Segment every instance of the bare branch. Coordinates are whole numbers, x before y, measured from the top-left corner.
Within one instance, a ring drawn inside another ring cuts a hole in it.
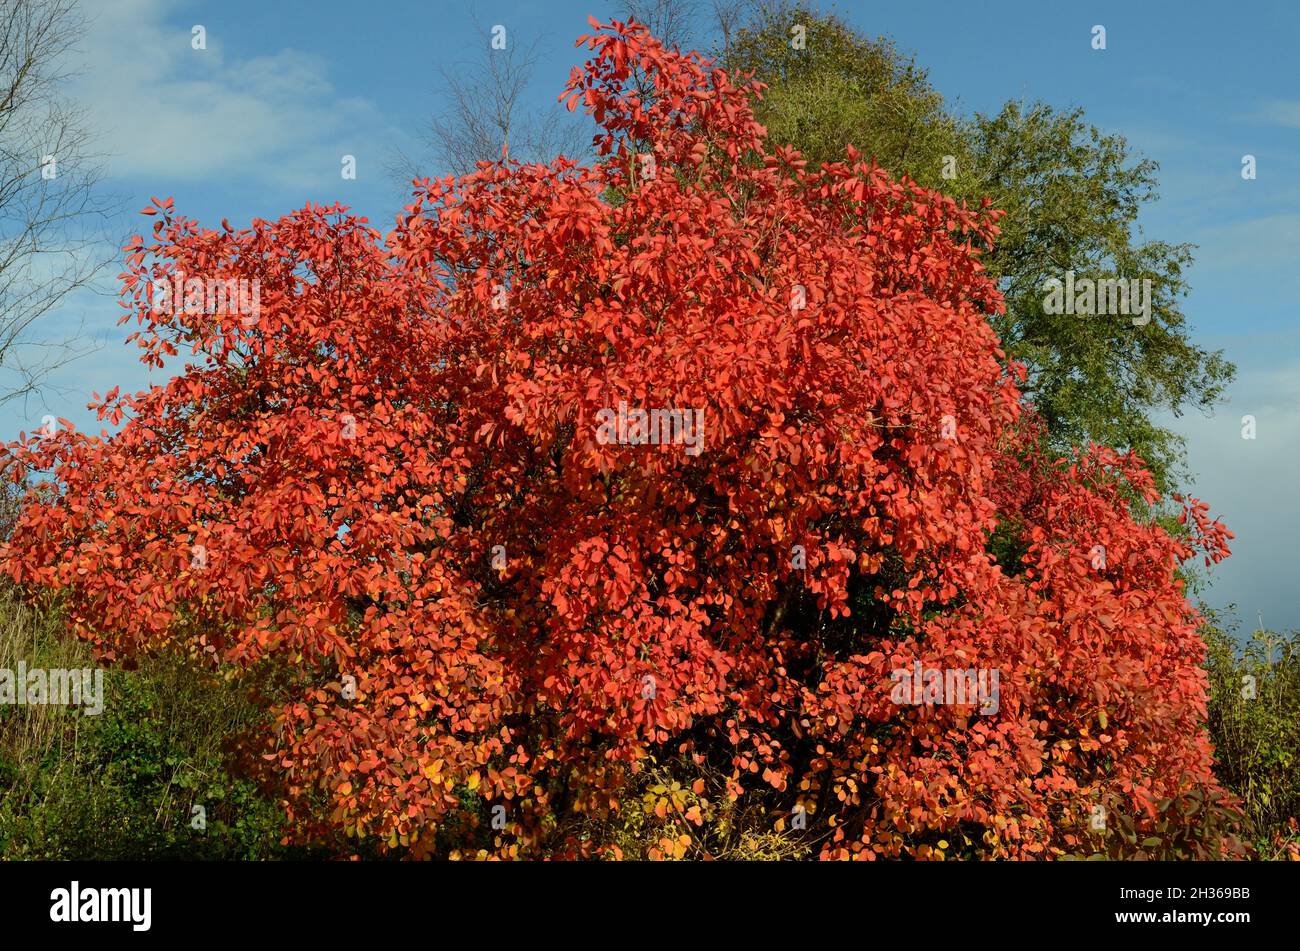
[[[577,121],[558,106],[542,114],[528,113],[521,102],[533,77],[537,59],[537,40],[522,44],[507,30],[503,49],[493,48],[493,34],[476,22],[476,28],[481,40],[481,59],[439,70],[449,103],[447,109],[430,121],[428,143],[441,173],[463,175],[473,171],[478,162],[497,162],[506,151],[511,159],[527,162],[549,162],[559,154],[579,158],[589,149],[589,134],[583,132]],[[409,173],[418,172],[417,164],[404,159],[398,167]]]
[[[98,193],[102,173],[81,113],[64,100],[59,89],[66,76],[60,69],[82,28],[74,0],[5,0],[0,6],[0,373],[0,403],[35,392],[48,373],[79,353],[77,337],[58,342],[28,340],[27,332],[78,289],[87,288],[111,260],[107,224],[113,209]]]

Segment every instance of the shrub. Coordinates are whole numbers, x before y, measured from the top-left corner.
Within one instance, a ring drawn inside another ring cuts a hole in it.
[[[467,177],[424,182],[387,241],[340,207],[315,207],[243,230],[206,230],[155,200],[153,238],[130,241],[122,296],[149,364],[186,349],[196,358],[180,376],[143,394],[109,393],[97,406],[119,433],[24,438],[8,447],[14,479],[38,478],[2,565],[15,581],[65,597],[70,626],[110,662],[176,651],[215,670],[254,670],[264,680],[261,773],[279,790],[302,841],[340,836],[403,855],[609,855],[619,835],[592,836],[651,797],[658,855],[692,851],[701,828],[679,806],[761,817],[822,857],[1057,856],[1077,846],[1089,804],[1104,797],[1141,826],[1159,821],[1159,804],[1214,785],[1205,728],[1204,646],[1176,570],[1199,547],[1209,562],[1225,554],[1226,530],[1189,502],[1178,538],[1134,511],[1159,501],[1139,460],[1093,446],[1063,460],[1048,454],[987,320],[1002,304],[979,259],[998,233],[998,215],[889,178],[858,155],[812,169],[792,149],[767,150],[746,89],[695,56],[666,51],[641,28],[613,23],[585,41],[594,54],[563,94],[598,122],[596,166],[485,164]],[[899,704],[893,675],[914,667],[999,672],[998,706]],[[261,309],[154,306],[156,289],[191,278],[259,282]],[[664,446],[610,424],[619,406],[683,411]],[[695,776],[644,782],[651,765],[681,760],[718,779],[696,794]]]
[[[1296,751],[1300,746],[1300,636],[1293,631],[1289,637],[1260,629],[1254,632],[1243,650],[1220,616],[1209,614],[1204,630],[1209,649],[1207,668],[1210,676],[1209,727],[1216,756],[1216,773],[1223,785],[1240,797],[1257,847],[1264,857],[1300,857],[1300,837],[1295,828],[1300,812],[1300,775],[1296,768]]]

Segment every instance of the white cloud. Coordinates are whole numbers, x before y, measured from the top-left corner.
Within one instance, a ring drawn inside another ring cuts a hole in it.
[[[244,37],[207,33],[207,50],[193,50],[189,22],[176,20],[161,0],[112,0],[94,11],[71,64],[78,71],[68,93],[86,108],[89,120],[102,134],[112,176],[198,182],[218,176],[308,189],[339,180],[339,157],[376,137],[384,120],[366,100],[340,93],[330,80],[328,66],[321,57],[287,48],[269,54],[243,51]]]
[[[1284,100],[1277,99],[1267,101],[1257,110],[1247,117],[1255,120],[1291,128],[1300,128],[1300,100]]]
[[[1294,301],[1300,293],[1300,272],[1293,265],[1300,256],[1300,213],[1280,213],[1239,220],[1193,229],[1188,236],[1197,246],[1194,282],[1198,287],[1204,284],[1241,289],[1265,289],[1273,299]],[[1247,307],[1252,297],[1242,301]]]
[[[1275,629],[1300,628],[1300,603],[1295,596],[1295,539],[1300,536],[1300,507],[1296,503],[1300,465],[1300,361],[1264,370],[1242,371],[1230,400],[1210,418],[1195,413],[1171,424],[1187,438],[1189,467],[1196,477],[1192,493],[1210,504],[1212,514],[1222,519],[1237,537],[1229,544],[1233,555],[1212,570],[1212,587],[1205,597],[1211,605],[1220,607],[1235,601],[1239,617],[1251,627],[1261,611],[1266,625]],[[1255,417],[1256,439],[1242,439],[1242,416]]]

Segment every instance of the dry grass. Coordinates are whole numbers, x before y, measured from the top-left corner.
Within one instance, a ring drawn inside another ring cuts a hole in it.
[[[58,704],[0,706],[0,757],[10,763],[40,763],[48,778],[54,772],[75,773],[78,769],[82,738],[87,726],[86,719],[79,709],[70,710]],[[0,668],[15,670],[21,660],[30,668],[82,668],[94,665],[89,649],[84,645],[62,634],[57,614],[40,612],[24,604],[8,586],[0,588]],[[32,774],[25,770],[11,770],[0,792],[0,814],[12,799],[25,799],[32,794]]]

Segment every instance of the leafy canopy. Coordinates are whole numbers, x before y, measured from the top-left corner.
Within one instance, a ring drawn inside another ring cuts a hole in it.
[[[667,51],[641,27],[614,22],[579,40],[593,52],[561,97],[600,124],[595,165],[483,163],[470,176],[424,181],[387,240],[337,205],[210,231],[155,201],[153,236],[130,241],[122,297],[147,363],[187,350],[186,372],[142,394],[109,393],[97,406],[119,433],[35,435],[7,447],[12,476],[38,479],[0,564],[16,582],[60,593],[73,628],[112,661],[184,645],[200,663],[267,672],[261,766],[306,838],[342,834],[418,856],[480,849],[501,856],[605,854],[606,843],[574,834],[574,818],[610,815],[633,770],[681,754],[776,820],[800,806],[821,856],[1057,855],[1076,847],[1095,802],[1141,817],[1182,790],[1211,784],[1201,640],[1175,571],[1197,544],[1209,560],[1223,556],[1226,531],[1193,502],[1185,540],[1132,516],[1128,491],[1156,500],[1152,479],[1136,459],[1096,447],[1059,460],[1046,451],[989,319],[1003,304],[981,257],[999,233],[999,214],[890,177],[854,151],[821,166],[766,142],[747,88],[696,56]],[[892,672],[923,666],[999,672],[998,710],[894,703]],[[703,412],[705,449],[599,442],[597,414],[620,404]],[[260,282],[260,311],[154,308],[153,292],[178,274]],[[993,530],[1003,531],[1001,562],[988,551]]]

